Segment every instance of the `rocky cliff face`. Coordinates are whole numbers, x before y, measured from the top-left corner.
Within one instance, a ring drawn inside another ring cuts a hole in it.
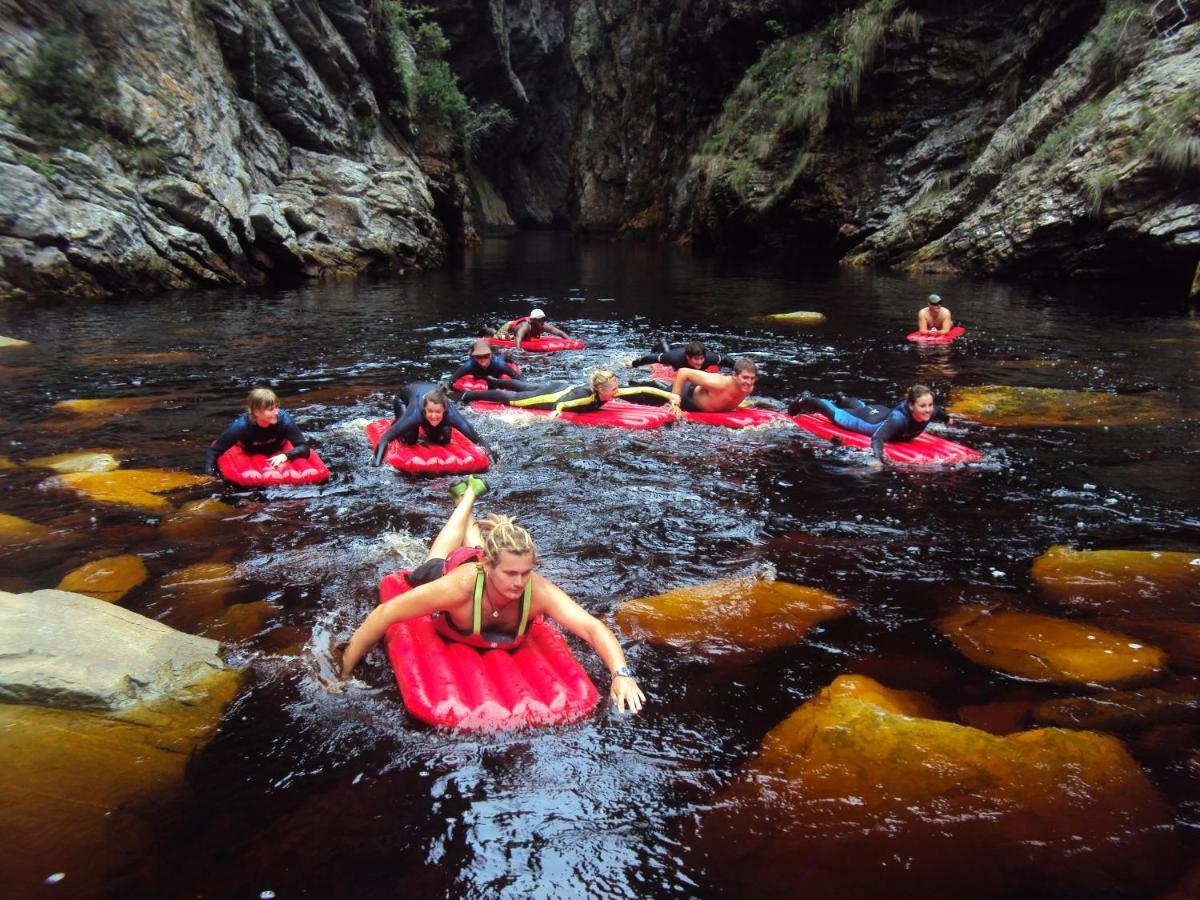
[[[355,273],[372,268],[403,269],[440,263],[447,241],[427,178],[405,138],[365,126],[380,119],[370,70],[381,65],[371,4],[339,0],[192,0],[69,0],[57,3],[12,0],[0,8],[0,89],[10,109],[0,127],[0,295],[45,290],[97,297],[123,291],[251,284],[323,273]],[[103,134],[82,142],[77,150],[50,147],[26,134],[12,110],[21,82],[52,35],[67,36],[82,56],[78,65],[90,79],[112,78],[115,100]]]
[[[439,264],[449,245],[479,228],[568,227],[579,231],[672,238],[704,250],[744,253],[784,251],[818,260],[934,271],[1095,276],[1164,274],[1186,289],[1200,259],[1200,0],[982,0],[872,0],[856,5],[795,0],[434,0],[426,5],[450,41],[449,59],[477,110],[490,102],[511,111],[516,126],[480,139],[469,154],[418,151],[412,94],[396,82],[397,56],[415,52],[381,39],[399,0],[8,0],[0,11],[0,295],[45,289],[95,296],[130,290],[249,284],[380,268],[396,271]],[[45,40],[57,32],[78,42],[80,71],[113,85],[113,111],[80,115],[108,121],[101,137],[56,150],[32,136],[15,109]]]
[[[847,12],[842,4],[695,2],[459,2],[437,4],[439,20],[457,36],[455,65],[474,91],[510,105],[519,115],[518,137],[510,152],[490,156],[488,171],[519,223],[672,237],[705,249],[739,252],[774,251],[902,268],[999,274],[1131,275],[1154,271],[1186,286],[1200,258],[1200,217],[1195,202],[1200,164],[1199,74],[1196,65],[1198,3],[1089,0],[961,3],[944,0],[873,0]],[[469,22],[488,21],[488,29],[471,31]]]

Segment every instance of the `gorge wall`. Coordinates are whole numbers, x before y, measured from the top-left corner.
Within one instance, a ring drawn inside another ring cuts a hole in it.
[[[399,0],[6,0],[0,14],[0,296],[46,290],[98,296],[126,291],[248,284],[380,269],[396,271],[439,265],[454,245],[485,229],[565,227],[585,233],[676,240],[707,252],[770,253],[911,270],[1017,275],[1153,277],[1187,293],[1200,257],[1200,0],[1027,0],[1023,2],[726,0],[438,0],[425,5],[450,43],[446,55],[472,108],[462,140],[437,139],[424,127],[405,73],[420,41],[391,27]],[[47,35],[70,35],[90,78],[112,78],[116,126],[72,150],[30,136],[17,107]],[[507,127],[476,129],[484,109],[503,111]]]

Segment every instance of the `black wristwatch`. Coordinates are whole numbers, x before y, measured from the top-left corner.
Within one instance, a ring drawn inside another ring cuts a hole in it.
[[[623,665],[611,673],[612,678],[621,677],[627,677],[632,678],[634,677],[632,672],[628,665]]]

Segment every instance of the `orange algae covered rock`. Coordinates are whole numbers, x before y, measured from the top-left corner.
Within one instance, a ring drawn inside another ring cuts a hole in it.
[[[1114,685],[1143,682],[1163,673],[1167,657],[1160,649],[1124,635],[1084,624],[1033,613],[998,611],[986,606],[965,606],[936,621],[936,627],[972,662],[1022,678],[1059,684],[1099,684]]]
[[[818,589],[755,577],[744,577],[716,581],[623,603],[617,610],[616,622],[623,632],[655,643],[707,654],[771,649],[798,642],[814,625],[846,614],[854,604]]]
[[[110,417],[138,413],[153,409],[171,401],[171,397],[153,396],[151,397],[124,397],[87,399],[83,398],[61,401],[55,404],[54,408],[80,415]]]
[[[1174,877],[1179,858],[1172,813],[1118,740],[1098,734],[1049,729],[998,737],[962,725],[922,718],[922,702],[859,676],[843,676],[766,735],[760,751],[702,817],[695,851],[706,873],[739,896],[807,897],[941,897],[950,883],[956,896],[1007,898],[1025,892],[1040,896],[1151,896]]]
[[[279,611],[279,607],[266,600],[236,604],[228,607],[219,619],[205,626],[200,630],[203,636],[226,643],[246,641],[262,631],[267,622]]]
[[[50,539],[55,534],[50,528],[10,514],[0,513],[0,547],[15,547]]]
[[[1200,619],[1200,553],[1115,550],[1077,551],[1061,545],[1051,547],[1034,561],[1031,573],[1048,598],[1071,609],[1105,615],[1145,618],[1167,618]]]
[[[241,586],[235,575],[236,567],[229,563],[217,562],[202,562],[166,574],[153,588],[149,607],[145,613],[175,628],[192,633],[196,632],[202,623],[221,615]]]
[[[46,482],[49,486],[68,488],[92,500],[103,503],[126,506],[153,512],[163,512],[171,510],[171,504],[156,494],[205,483],[210,480],[205,476],[162,470],[147,470],[128,469],[102,473],[86,472],[74,472],[52,477]]]
[[[1100,627],[1113,629],[1147,641],[1161,648],[1167,653],[1172,669],[1200,674],[1200,623],[1163,619],[1148,619],[1103,618],[1095,621]]]
[[[84,594],[108,602],[118,602],[131,590],[148,580],[148,572],[144,561],[138,555],[122,555],[93,561],[66,574],[56,589]]]
[[[207,498],[183,504],[175,513],[164,519],[159,527],[159,534],[163,539],[173,541],[186,541],[220,536],[230,528],[229,519],[237,514],[237,509],[214,498]]]
[[[82,893],[70,896],[92,896],[118,884],[122,871],[150,851],[158,834],[151,813],[183,785],[186,767],[192,754],[207,744],[241,681],[240,671],[219,671],[193,686],[185,697],[159,700],[111,715],[22,704],[0,704],[0,753],[5,761],[0,770],[0,803],[5,811],[5,853],[0,855],[0,876],[10,897],[31,897],[43,890],[47,874],[63,871]]]
[[[1179,412],[1150,397],[1053,389],[988,385],[954,390],[949,412],[989,425],[1040,426],[1074,426],[1119,425],[1161,421],[1176,418]]]

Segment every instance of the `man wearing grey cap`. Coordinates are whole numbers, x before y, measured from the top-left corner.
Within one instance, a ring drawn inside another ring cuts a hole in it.
[[[950,311],[942,305],[942,301],[939,295],[930,293],[926,306],[919,311],[918,320],[918,329],[921,334],[944,334],[949,332],[953,326],[953,321]]]

